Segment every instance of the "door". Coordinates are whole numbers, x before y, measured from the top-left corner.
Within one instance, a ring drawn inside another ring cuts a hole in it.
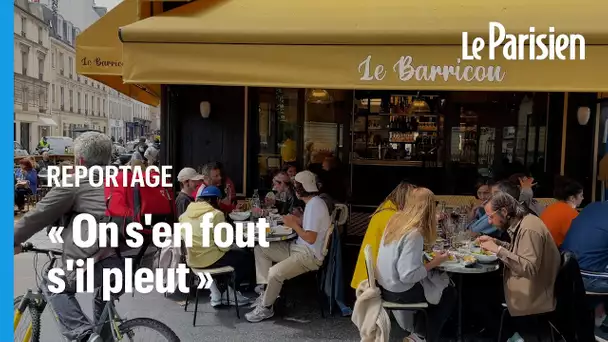
[[[23,122],[21,122],[20,127],[21,132],[20,141],[21,144],[26,151],[30,152],[30,148],[31,130],[31,123]]]

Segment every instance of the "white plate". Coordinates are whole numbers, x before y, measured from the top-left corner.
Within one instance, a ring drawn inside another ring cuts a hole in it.
[[[280,225],[273,228],[272,229],[272,234],[275,235],[289,235],[293,233],[293,229],[291,228]]]
[[[247,220],[251,216],[251,212],[250,211],[236,212],[237,211],[229,213],[229,217],[234,221],[243,221]]]

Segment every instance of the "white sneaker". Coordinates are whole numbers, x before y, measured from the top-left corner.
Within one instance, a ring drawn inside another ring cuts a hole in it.
[[[88,342],[103,342],[101,336],[96,333],[92,333],[89,337],[87,341]]]
[[[223,300],[221,295],[210,294],[210,302],[211,306],[215,308],[222,305]]]
[[[245,315],[246,318],[248,322],[255,323],[260,322],[266,319],[268,319],[274,316],[274,311],[272,307],[268,308],[265,307],[261,305],[258,305],[254,310],[250,312]]]
[[[229,296],[226,295],[226,291],[222,294],[221,299],[222,297],[221,303],[224,305],[228,305],[232,306],[235,305],[234,294],[234,290],[232,290],[232,288],[227,289]],[[245,306],[250,304],[255,301],[254,300],[250,298],[245,296],[239,291],[237,291],[236,294],[239,306]],[[229,298],[229,302],[227,298],[228,296]]]
[[[254,288],[255,293],[259,295],[263,293],[264,291],[264,285],[262,284],[259,285]]]
[[[426,341],[425,338],[422,337],[414,333],[412,333],[404,339],[404,342],[424,342]]]
[[[518,333],[516,332],[512,337],[507,340],[507,342],[524,342],[524,340],[522,336]]]
[[[253,302],[250,306],[252,309],[262,305],[264,296],[264,291],[261,291],[259,294],[259,295]]]

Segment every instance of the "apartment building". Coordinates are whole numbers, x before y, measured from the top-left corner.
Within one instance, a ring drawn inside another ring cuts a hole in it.
[[[15,139],[28,151],[34,148],[41,136],[50,135],[51,128],[57,125],[50,116],[48,102],[50,79],[50,48],[49,29],[43,19],[42,8],[39,4],[32,4],[25,0],[14,0],[14,133]]]

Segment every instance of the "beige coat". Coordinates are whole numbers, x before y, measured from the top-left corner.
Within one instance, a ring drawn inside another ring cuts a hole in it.
[[[360,332],[361,342],[388,342],[390,337],[391,323],[389,315],[383,307],[380,293],[380,289],[376,287],[370,288],[367,279],[361,282],[356,291],[357,299],[355,303],[353,313],[351,319]]]
[[[506,303],[511,316],[523,316],[550,312],[555,310],[556,302],[554,295],[554,288],[561,261],[560,253],[550,233],[542,221],[536,215],[526,215],[523,219],[508,229],[512,244],[502,243],[498,253],[499,259],[505,264],[504,279],[504,284]]]

